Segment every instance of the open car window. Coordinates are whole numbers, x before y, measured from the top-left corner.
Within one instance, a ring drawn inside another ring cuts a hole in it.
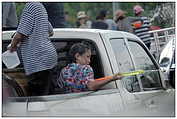
[[[70,49],[72,45],[76,43],[83,42],[91,46],[91,55],[92,53],[91,57],[91,61],[90,66],[92,67],[94,74],[94,79],[100,78],[105,76],[104,73],[102,62],[98,49],[97,45],[93,41],[86,39],[57,39],[55,38],[51,39],[57,51],[58,57],[58,64],[56,70],[54,72],[55,74],[54,83],[56,78],[57,80],[57,74],[58,76],[63,67],[67,66],[67,64],[71,63],[71,59],[68,56],[70,55],[68,54]],[[116,87],[115,84],[115,83],[110,84],[112,85],[107,85],[103,86],[100,90],[105,89],[112,89]],[[57,91],[57,85],[55,85],[56,90],[54,91],[54,95],[56,91],[56,94],[59,93],[61,93]]]

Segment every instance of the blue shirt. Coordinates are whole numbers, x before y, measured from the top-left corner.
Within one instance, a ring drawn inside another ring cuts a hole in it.
[[[48,37],[49,34],[48,33],[53,30],[51,25],[48,21],[48,16],[46,11],[42,4],[39,2],[29,2],[31,3],[26,3],[26,5],[23,11],[17,31],[18,32],[28,37],[24,39],[23,39],[21,43],[20,48],[22,56],[23,64],[24,62],[24,67],[26,75],[30,75],[30,74],[44,70],[50,69],[54,67],[57,63],[57,55],[56,50],[51,42]]]

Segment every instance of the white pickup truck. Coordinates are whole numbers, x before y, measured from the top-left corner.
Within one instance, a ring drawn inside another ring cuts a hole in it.
[[[124,32],[107,30],[85,29],[54,29],[54,35],[50,38],[57,50],[58,56],[58,71],[68,63],[68,59],[67,54],[69,49],[72,44],[80,42],[86,42],[92,45],[92,49],[91,66],[93,67],[95,78],[98,78],[112,75],[119,72],[129,72],[137,70],[144,70],[144,73],[138,75],[125,77],[121,80],[112,82],[104,86],[99,91],[90,91],[78,93],[62,94],[55,92],[53,94],[44,96],[28,96],[27,87],[27,79],[24,74],[23,64],[14,69],[7,69],[3,64],[2,74],[3,72],[3,101],[2,116],[6,117],[13,116],[50,116],[67,116],[65,117],[74,116],[111,116],[150,116],[148,117],[156,116],[175,117],[175,89],[165,87],[164,76],[158,64],[150,53],[149,51],[139,38],[132,34]],[[3,47],[3,52],[6,51],[6,46],[10,43],[11,35],[16,31],[4,31],[2,35]]]

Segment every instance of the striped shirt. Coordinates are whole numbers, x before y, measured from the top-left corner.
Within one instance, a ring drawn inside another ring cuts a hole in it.
[[[57,55],[56,50],[51,42],[48,37],[49,35],[47,34],[53,30],[53,29],[51,25],[48,21],[48,16],[46,11],[42,4],[38,2],[29,2],[31,3],[26,3],[26,5],[23,11],[18,28],[17,27],[17,32],[27,36],[27,38],[23,39],[21,43],[20,48],[22,56],[23,63],[26,75],[30,75],[30,74],[44,70],[50,69],[54,67],[57,63]]]
[[[143,23],[141,27],[139,28],[134,29],[134,33],[146,44],[150,43],[153,38],[149,32],[150,24],[151,26],[149,19],[147,17],[143,17],[141,16],[140,18]]]

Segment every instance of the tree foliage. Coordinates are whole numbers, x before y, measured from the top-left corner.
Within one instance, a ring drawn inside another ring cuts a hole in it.
[[[80,3],[74,2],[76,3],[64,3],[65,12],[66,11],[68,11],[70,16],[71,21],[74,22],[76,20],[77,14],[80,11],[85,11],[89,17],[93,20],[95,20],[96,17],[100,10],[104,9],[110,11],[108,12],[112,13],[112,3],[108,2],[110,3],[106,3],[90,2]]]
[[[24,7],[25,3],[21,2],[16,2],[16,9],[18,20],[20,18],[22,11]]]

